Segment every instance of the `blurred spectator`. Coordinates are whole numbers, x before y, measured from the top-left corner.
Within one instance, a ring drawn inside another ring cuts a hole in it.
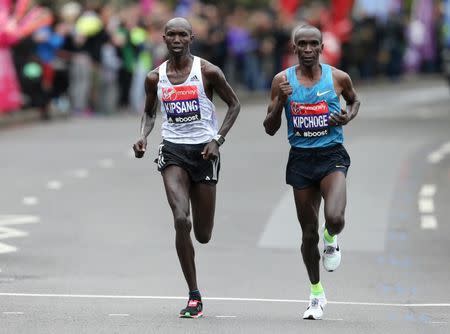
[[[115,113],[119,107],[136,112],[142,112],[145,95],[143,84],[147,73],[165,61],[167,52],[163,38],[165,22],[177,15],[186,16],[193,25],[194,39],[192,51],[222,68],[233,85],[242,90],[264,90],[269,88],[271,78],[283,68],[291,65],[296,56],[292,52],[290,31],[303,21],[321,27],[325,44],[322,61],[338,65],[356,79],[369,80],[381,76],[397,79],[407,72],[438,72],[441,59],[438,47],[438,31],[443,23],[448,25],[448,15],[439,20],[439,10],[448,9],[450,0],[377,0],[302,0],[232,1],[226,2],[191,0],[164,1],[160,0],[120,1],[120,9],[109,5],[99,6],[97,0],[87,0],[86,6],[76,1],[67,2],[60,7],[58,24],[39,30],[33,38],[18,45],[14,59],[24,93],[29,96],[30,105],[39,105],[55,96],[57,105],[64,101],[65,94],[69,94],[72,108],[76,113],[90,114],[91,110],[104,114]],[[443,64],[450,64],[449,48],[441,46]],[[42,78],[42,92],[35,87]]]
[[[132,111],[138,113],[143,112],[145,97],[145,92],[144,85],[146,76],[153,67],[153,46],[148,28],[143,25],[138,26],[133,28],[130,35],[132,43],[136,51],[136,58],[130,90],[130,106]]]
[[[35,32],[33,36],[33,39],[36,45],[36,55],[42,69],[41,89],[40,100],[38,104],[41,109],[42,117],[44,119],[50,119],[50,103],[53,96],[55,96],[54,86],[57,62],[57,53],[64,43],[65,36],[67,32],[66,27],[62,24],[57,23],[51,26],[44,27]]]

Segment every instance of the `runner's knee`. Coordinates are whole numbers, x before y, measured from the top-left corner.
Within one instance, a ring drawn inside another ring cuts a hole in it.
[[[181,232],[188,233],[191,231],[192,225],[187,215],[181,214],[175,216],[174,221],[175,230],[178,232]]]
[[[197,241],[202,244],[205,244],[209,242],[211,238],[211,233],[209,232],[195,232],[195,236]]]
[[[326,227],[328,231],[331,235],[335,235],[340,233],[343,229],[345,224],[345,220],[344,215],[328,215],[325,217],[326,221]]]

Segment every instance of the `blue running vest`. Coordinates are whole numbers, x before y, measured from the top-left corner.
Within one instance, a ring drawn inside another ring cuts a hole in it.
[[[319,148],[332,146],[344,142],[342,126],[329,126],[330,113],[340,113],[341,109],[339,99],[335,92],[332,75],[332,70],[330,66],[325,64],[321,64],[322,72],[320,80],[313,87],[306,87],[301,85],[298,80],[296,74],[296,66],[291,67],[286,70],[287,79],[292,88],[293,92],[288,98],[285,107],[288,129],[288,138],[291,146],[301,148]]]

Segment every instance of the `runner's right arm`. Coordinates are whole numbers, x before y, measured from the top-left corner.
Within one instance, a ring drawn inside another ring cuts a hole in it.
[[[272,136],[277,132],[281,125],[282,117],[282,112],[285,104],[287,100],[288,96],[292,94],[292,88],[289,83],[286,76],[285,72],[279,72],[274,78],[272,82],[271,93],[271,101],[269,105],[266,117],[263,123],[266,133]]]
[[[133,146],[136,158],[142,158],[146,150],[147,144],[147,138],[149,134],[150,134],[154,127],[156,117],[158,102],[157,92],[157,88],[159,77],[158,69],[156,69],[147,75],[145,82],[145,87],[146,97],[144,111],[141,121],[140,138]]]

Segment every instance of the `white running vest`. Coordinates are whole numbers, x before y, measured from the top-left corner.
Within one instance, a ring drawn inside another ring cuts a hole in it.
[[[157,95],[160,101],[163,120],[162,127],[162,138],[174,143],[187,144],[197,144],[211,141],[218,131],[218,126],[215,111],[215,107],[211,100],[207,97],[204,89],[201,70],[201,58],[194,56],[193,62],[190,74],[184,83],[177,85],[171,84],[167,76],[167,61],[160,65],[159,70],[159,78]]]

